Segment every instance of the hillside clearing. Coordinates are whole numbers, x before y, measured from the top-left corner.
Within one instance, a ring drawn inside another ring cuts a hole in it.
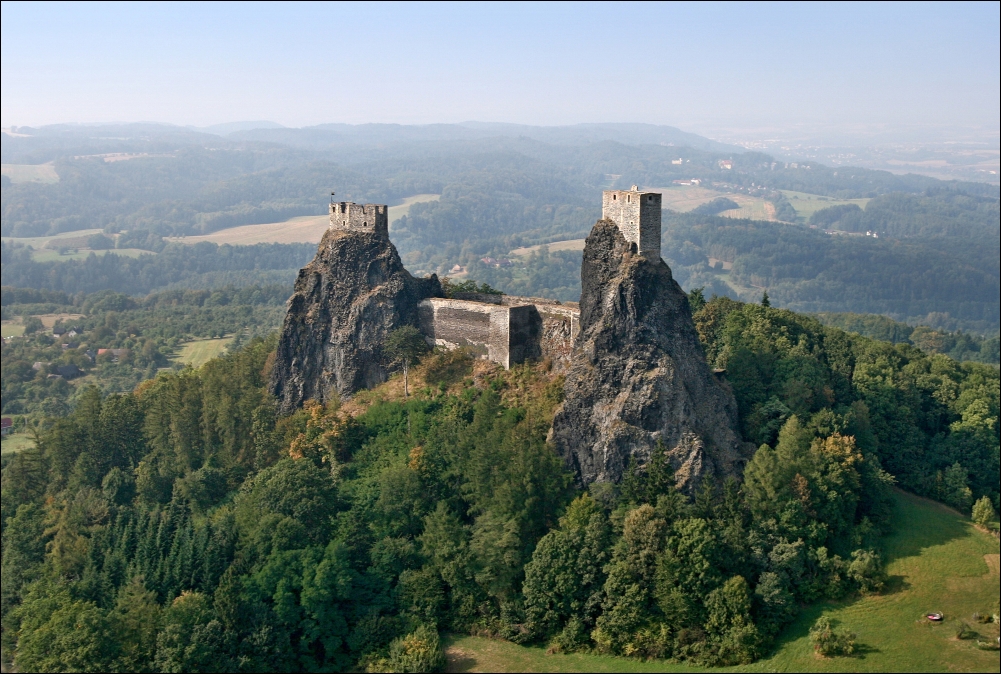
[[[882,595],[837,602],[822,602],[805,608],[796,622],[785,629],[772,655],[745,667],[713,669],[723,671],[1000,671],[997,652],[977,650],[975,640],[956,640],[955,633],[960,621],[965,621],[986,640],[997,637],[997,625],[977,625],[971,614],[995,611],[1001,589],[996,562],[999,548],[996,540],[975,528],[968,519],[943,505],[896,490],[895,531],[884,540],[889,585]],[[603,671],[662,672],[708,671],[700,668],[661,661],[647,662],[624,658],[577,654],[548,656],[543,647],[522,647],[505,641],[474,637],[457,636],[447,640],[448,671],[455,672],[494,671],[498,672]],[[822,659],[815,656],[808,634],[810,626],[823,614],[840,626],[856,632],[861,649],[857,657]],[[933,624],[923,619],[924,612],[939,611],[946,615],[942,624]]]
[[[5,339],[12,336],[20,336],[24,334],[25,326],[21,324],[20,319],[13,319],[9,320],[5,319],[2,322],[2,337]]]
[[[146,250],[138,249],[122,249],[94,250],[83,248],[85,249],[78,249],[74,252],[63,254],[56,250],[46,249],[32,251],[32,259],[37,262],[64,261],[85,259],[93,253],[99,257],[107,254],[111,254],[135,258],[141,255],[154,255],[155,253]]]
[[[441,195],[437,194],[420,194],[409,197],[403,199],[403,203],[389,207],[389,223],[391,230],[394,223],[404,216],[409,214],[410,208],[417,203],[425,203],[439,200]]]
[[[51,184],[59,182],[60,178],[52,162],[36,165],[6,164],[0,165],[0,172],[3,176],[7,176],[14,184],[35,182]]]
[[[5,454],[15,453],[34,445],[34,441],[27,433],[14,433],[3,438],[0,444],[0,453]]]
[[[866,198],[852,199],[839,199],[825,196],[786,190],[780,190],[786,197],[800,218],[807,220],[817,211],[834,206],[850,204],[855,204],[864,209],[870,199]]]
[[[515,256],[527,256],[534,252],[539,250],[545,245],[550,252],[562,251],[566,250],[573,251],[583,251],[586,239],[572,239],[574,240],[559,241],[546,244],[542,244],[514,249],[509,254]]]
[[[183,344],[179,352],[172,360],[197,368],[203,365],[213,358],[222,355],[234,338],[232,335],[224,338],[194,340]]]
[[[698,186],[673,186],[666,188],[644,188],[645,191],[659,192],[662,196],[662,208],[678,212],[688,212],[719,197],[724,197],[737,203],[741,208],[724,211],[718,214],[725,217],[775,221],[775,206],[763,198],[735,193],[722,192]]]
[[[320,215],[300,216],[281,222],[232,227],[203,235],[165,238],[169,241],[190,244],[206,241],[218,244],[243,245],[251,245],[261,243],[318,243],[329,226],[329,215]],[[439,200],[440,194],[421,194],[405,198],[401,204],[389,207],[389,218],[390,226],[400,218],[408,213],[413,204]]]
[[[96,234],[104,233],[102,229],[85,229],[83,230],[71,231],[53,235],[34,237],[3,237],[3,242],[9,244],[19,244],[32,247],[37,250],[49,247],[53,248],[63,240],[84,238]]]

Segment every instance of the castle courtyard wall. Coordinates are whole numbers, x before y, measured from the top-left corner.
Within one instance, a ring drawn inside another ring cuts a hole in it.
[[[491,296],[489,302],[460,299],[431,298],[421,302],[418,308],[419,327],[430,345],[452,349],[464,347],[479,355],[508,368],[525,360],[550,358],[558,367],[568,363],[574,340],[579,330],[579,310],[574,306],[561,305],[550,300],[504,296]]]

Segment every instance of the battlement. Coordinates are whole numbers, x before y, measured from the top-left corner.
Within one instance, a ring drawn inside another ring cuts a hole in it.
[[[350,202],[332,202],[329,208],[331,229],[357,231],[374,233],[388,238],[388,206],[379,204],[357,204]]]
[[[640,192],[634,184],[630,190],[609,190],[603,192],[602,217],[615,223],[627,241],[636,244],[638,253],[645,256],[660,258],[661,252],[661,236],[662,194],[655,192]]]

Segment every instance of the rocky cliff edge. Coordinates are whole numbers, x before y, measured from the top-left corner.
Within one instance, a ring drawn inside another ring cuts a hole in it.
[[[387,379],[387,373],[380,349],[390,331],[405,325],[417,326],[417,306],[424,298],[444,296],[437,276],[418,280],[406,271],[396,249],[387,237],[374,233],[345,230],[328,230],[321,241],[315,258],[299,272],[282,329],[270,381],[271,392],[278,398],[280,413],[290,413],[309,398],[326,403],[335,393],[344,399],[360,389],[374,387]]]
[[[719,483],[729,476],[739,477],[753,448],[742,443],[737,424],[737,405],[728,384],[718,379],[706,364],[686,296],[664,261],[637,256],[634,245],[625,240],[613,221],[601,220],[595,225],[586,241],[582,264],[581,329],[566,378],[564,403],[555,415],[550,440],[584,485],[597,481],[619,481],[632,458],[640,465],[646,464],[661,440],[667,449],[679,487],[690,495],[707,476]]]

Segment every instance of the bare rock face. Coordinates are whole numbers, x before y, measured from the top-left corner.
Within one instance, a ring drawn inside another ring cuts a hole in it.
[[[418,326],[417,304],[428,297],[441,297],[443,293],[437,276],[419,280],[406,271],[395,248],[386,236],[377,233],[329,229],[321,241],[315,258],[299,272],[282,329],[270,382],[270,390],[278,399],[281,413],[291,412],[309,398],[325,403],[335,393],[344,398],[361,389],[375,386],[387,380],[387,373],[381,358],[381,346],[389,332],[405,325]]]
[[[718,380],[706,363],[685,295],[662,258],[650,259],[635,254],[635,245],[626,241],[613,221],[598,221],[586,241],[582,264],[581,329],[566,378],[564,403],[556,413],[549,438],[584,486],[595,481],[619,481],[633,456],[640,465],[647,463],[660,440],[665,444],[680,488],[691,494],[706,476],[720,482],[728,476],[739,477],[750,454],[737,429],[737,405],[727,382]]]

